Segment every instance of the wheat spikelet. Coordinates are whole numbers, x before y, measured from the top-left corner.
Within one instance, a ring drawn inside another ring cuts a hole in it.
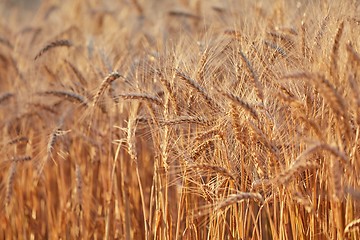
[[[0,38],[0,44],[1,44],[7,47],[12,50],[14,47],[8,39],[1,37]]]
[[[231,119],[232,129],[234,132],[236,140],[237,140],[242,144],[245,146],[246,146],[247,140],[245,136],[249,134],[247,134],[247,129],[239,123],[240,116],[238,110],[232,103],[230,113]]]
[[[352,65],[358,68],[360,65],[360,54],[358,52],[357,53],[353,47],[351,42],[347,43],[346,47],[347,53],[348,51],[350,61],[349,61],[351,65]]]
[[[310,127],[312,129],[313,129],[316,135],[320,140],[324,141],[325,139],[322,132],[316,122],[303,115],[300,115],[299,117],[299,121],[300,120]]]
[[[251,199],[257,200],[261,202],[264,202],[264,200],[260,193],[254,192],[243,192],[241,193],[229,195],[226,199],[216,205],[218,206],[215,207],[215,211],[221,210],[222,209],[233,204],[240,202],[244,200]]]
[[[273,183],[283,185],[287,185],[294,175],[310,169],[317,168],[318,168],[318,164],[315,162],[307,162],[301,161],[303,162],[298,162],[294,164],[288,169],[282,172],[276,177],[272,180]]]
[[[332,154],[334,156],[338,158],[344,162],[346,164],[348,164],[349,161],[348,158],[344,152],[340,151],[337,147],[329,145],[330,144],[322,143],[321,142],[315,144],[311,147],[304,151],[298,156],[294,162],[294,164],[296,164],[302,160],[305,157],[311,154],[315,153],[320,150],[325,150]]]
[[[354,111],[356,115],[356,121],[359,125],[360,123],[360,110],[359,112],[360,106],[360,95],[359,86],[355,78],[354,74],[349,74],[348,79],[349,84],[354,97],[353,104]]]
[[[202,87],[194,80],[187,76],[183,73],[177,70],[176,71],[176,75],[185,81],[197,92],[204,98],[209,107],[215,110],[221,109],[217,102],[214,101],[208,94],[203,87]]]
[[[137,117],[135,121],[137,125],[138,124],[154,124],[155,122],[153,119],[145,117]]]
[[[282,42],[287,49],[292,48],[295,46],[295,42],[292,38],[285,34],[274,32],[268,32],[266,33],[274,39],[274,40],[278,40]]]
[[[87,81],[86,80],[80,71],[70,62],[66,60],[65,61],[68,65],[70,68],[74,73],[81,84],[81,85],[85,86],[87,85]]]
[[[215,129],[211,129],[207,131],[203,132],[194,138],[195,141],[203,141],[203,140],[217,136],[220,136],[218,137],[223,138],[223,132],[217,127],[213,128]]]
[[[177,17],[181,17],[193,19],[198,20],[200,19],[200,17],[194,14],[182,11],[172,10],[167,13],[171,16]]]
[[[226,9],[222,7],[218,6],[211,6],[211,9],[216,12],[220,14],[226,11]]]
[[[76,162],[75,167],[75,173],[76,191],[76,198],[78,205],[79,203],[80,208],[82,208],[83,198],[83,184],[81,171],[80,167]]]
[[[0,104],[5,101],[9,99],[11,99],[9,98],[16,96],[12,93],[9,92],[5,93],[4,93],[0,95]]]
[[[57,40],[48,44],[40,50],[36,56],[35,55],[34,60],[36,60],[42,56],[45,53],[51,49],[58,47],[69,47],[73,45],[71,41],[67,40]]]
[[[314,41],[314,46],[318,47],[322,46],[320,44],[320,41],[322,38],[328,24],[330,17],[328,14],[323,20],[321,24],[320,28],[315,36]]]
[[[29,161],[33,158],[30,156],[27,155],[23,156],[15,156],[11,157],[10,161],[11,159],[11,161],[16,163]]]
[[[209,53],[208,55],[208,49],[205,49],[205,50],[202,55],[200,60],[199,65],[197,72],[197,79],[201,81],[205,80],[204,79],[204,74],[205,70],[208,57]]]
[[[235,178],[231,172],[229,172],[229,170],[223,167],[215,165],[205,164],[197,164],[193,165],[189,165],[190,170],[191,169],[196,168],[200,170],[210,171],[232,179],[235,180]]]
[[[328,101],[329,102],[329,106],[331,106],[335,113],[347,119],[345,109],[345,103],[343,99],[337,91],[335,87],[321,74],[313,74],[305,72],[300,72],[294,74],[283,76],[284,79],[297,79],[314,80],[316,81],[311,81],[311,83],[315,84],[316,88],[321,92]]]
[[[257,113],[253,107],[248,103],[244,101],[237,96],[231,93],[224,93],[225,96],[229,99],[235,104],[238,105],[251,115],[255,120],[259,120],[259,118]]]
[[[330,161],[329,167],[330,177],[330,181],[332,189],[332,196],[333,200],[338,201],[339,201],[342,199],[343,195],[342,178],[341,173],[341,167],[337,158],[331,158]]]
[[[29,105],[40,109],[53,114],[57,114],[57,111],[51,106],[46,105],[42,103],[29,103]]]
[[[178,115],[179,109],[179,107],[176,100],[176,95],[175,97],[174,91],[173,91],[169,81],[165,78],[159,73],[160,77],[160,81],[167,91],[172,105],[173,105],[175,115]]]
[[[137,165],[138,158],[137,156],[135,136],[135,120],[130,117],[128,120],[127,131],[127,143],[128,149],[127,149],[132,161],[134,161]]]
[[[334,109],[334,110],[338,112],[338,114],[343,115],[344,113],[345,106],[345,102],[337,91],[335,87],[325,78],[325,76],[319,74],[317,77],[320,81],[321,85],[319,83],[318,88],[322,90],[323,88],[321,87],[324,87],[328,90],[326,91],[322,91],[324,92],[324,96],[327,97],[330,102],[331,102],[330,107],[331,105]]]
[[[356,229],[359,229],[360,227],[360,218],[359,218],[357,219],[356,219],[352,221],[348,224],[346,225],[344,233],[347,234],[348,234],[352,231]]]
[[[160,121],[160,125],[164,126],[165,125],[171,125],[188,124],[195,124],[209,126],[213,123],[212,122],[206,119],[199,117],[193,117],[181,116],[183,117],[179,117],[179,118],[162,121]]]
[[[267,40],[265,40],[264,43],[266,46],[274,50],[275,52],[272,53],[272,59],[269,61],[272,62],[277,58],[277,56],[281,55],[283,57],[287,57],[288,54],[287,53],[285,49],[284,49],[280,46],[275,43],[271,42]]]
[[[329,152],[333,155],[337,157],[346,165],[349,163],[349,160],[346,154],[337,148],[338,147],[327,145],[329,144],[320,144],[319,147]]]
[[[191,154],[191,158],[193,162],[194,161],[195,162],[201,155],[205,150],[213,145],[213,142],[217,139],[209,139],[199,145],[196,149],[195,148]]]
[[[353,187],[349,186],[347,186],[344,190],[347,194],[351,195],[351,197],[357,200],[360,200],[360,191],[357,189]]]
[[[13,188],[16,171],[17,166],[17,162],[15,161],[13,161],[11,165],[9,170],[8,175],[6,182],[6,186],[5,201],[4,203],[5,205],[6,208],[9,204],[10,203],[13,192]]]
[[[22,137],[19,137],[12,139],[6,143],[9,145],[12,145],[20,143],[27,143],[29,142],[29,138],[25,136],[20,136]]]
[[[297,203],[304,207],[307,212],[310,213],[314,213],[314,209],[313,205],[309,199],[309,197],[306,197],[297,192],[296,192],[292,194],[292,196]]]
[[[241,58],[245,64],[250,76],[251,76],[252,80],[253,80],[256,92],[258,98],[262,101],[264,100],[264,94],[263,96],[262,86],[259,80],[258,76],[253,67],[251,63],[246,56],[242,51],[239,51]]]
[[[56,163],[53,157],[53,151],[58,137],[64,135],[70,131],[71,130],[67,131],[62,130],[61,126],[63,125],[63,116],[62,119],[61,119],[58,127],[54,128],[54,129],[50,135],[50,136],[47,143],[46,150],[46,156],[45,158],[37,168],[37,173],[38,177],[41,175],[43,168],[45,165],[50,159],[56,164]]]
[[[275,159],[280,159],[279,154],[279,150],[264,132],[261,128],[256,125],[253,121],[249,120],[248,119],[247,123],[250,127],[255,134],[256,132],[256,137],[263,145],[269,149],[272,154],[277,158]]]
[[[113,71],[115,72],[110,73],[103,81],[99,87],[98,91],[97,92],[94,97],[92,106],[93,105],[95,107],[98,102],[101,96],[102,96],[106,89],[109,85],[111,83],[117,79],[121,77],[121,76],[117,71]]]
[[[76,102],[86,106],[88,105],[88,102],[85,97],[82,96],[73,92],[68,91],[56,90],[50,90],[48,91],[40,92],[37,94],[44,95],[52,95],[63,98],[72,102]]]
[[[128,93],[124,94],[120,94],[115,97],[120,97],[126,99],[138,99],[150,102],[160,106],[163,106],[163,103],[161,99],[159,98],[158,97],[143,93]]]
[[[240,37],[242,37],[241,32],[235,30],[227,29],[229,30],[225,30],[224,33],[226,35],[233,37],[233,38],[238,40],[242,38]]]
[[[307,46],[306,41],[306,25],[304,21],[302,21],[301,24],[301,48],[302,56],[305,57],[306,57]]]
[[[332,50],[331,59],[331,63],[330,72],[333,77],[337,78],[336,74],[338,70],[337,61],[339,53],[340,42],[344,27],[344,21],[342,21],[338,28],[337,33],[335,37],[333,46]]]
[[[271,185],[272,181],[269,179],[265,178],[261,178],[261,179],[254,180],[251,185],[251,190],[257,190],[262,188],[266,188]]]
[[[62,130],[59,126],[58,128],[55,128],[50,135],[50,137],[48,141],[47,148],[47,159],[52,158],[52,152],[54,148],[57,138],[57,137],[61,135]]]
[[[274,179],[265,179],[252,184],[254,188],[255,188],[265,184],[265,185],[274,184],[286,185],[289,183],[293,176],[299,173],[309,169],[317,168],[319,167],[318,163],[314,162],[309,162],[303,159],[305,158],[305,157],[322,149],[327,150],[331,153],[338,157],[339,156],[340,156],[344,157],[342,153],[341,152],[336,150],[335,148],[323,143],[318,143],[320,144],[315,144],[315,145],[302,152],[294,161],[289,168],[281,172],[278,176],[273,178]]]

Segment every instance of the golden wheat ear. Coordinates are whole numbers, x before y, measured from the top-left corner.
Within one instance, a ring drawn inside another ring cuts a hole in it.
[[[215,207],[215,211],[217,211],[225,208],[226,207],[231,205],[248,199],[255,200],[256,200],[262,203],[264,202],[264,200],[261,194],[256,192],[240,192],[242,193],[233,194],[229,195],[226,199],[222,201]]]
[[[99,87],[97,92],[94,97],[92,106],[96,106],[98,102],[108,86],[114,81],[122,76],[116,71],[115,71],[111,73],[104,79]]]
[[[7,92],[0,95],[0,104],[5,101],[15,96],[13,93]]]
[[[69,47],[73,45],[71,41],[67,40],[57,40],[48,44],[40,50],[34,58],[34,60],[36,60],[42,56],[44,54],[50,50],[54,48],[61,47]]]

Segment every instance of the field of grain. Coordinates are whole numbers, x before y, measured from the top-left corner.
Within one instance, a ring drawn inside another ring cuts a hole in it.
[[[273,239],[360,239],[360,1],[280,0],[245,1],[229,0],[150,0],[88,1],[74,0],[33,2],[5,0],[1,5],[0,45],[0,239]]]

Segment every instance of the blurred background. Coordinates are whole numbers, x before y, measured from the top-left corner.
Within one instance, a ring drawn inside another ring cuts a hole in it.
[[[9,20],[15,20],[18,22],[24,22],[32,18],[32,17],[36,12],[41,2],[41,0],[1,0],[0,3],[0,11],[2,24],[6,24]]]

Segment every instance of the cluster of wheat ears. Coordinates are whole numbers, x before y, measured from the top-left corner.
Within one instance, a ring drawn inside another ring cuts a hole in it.
[[[44,1],[26,22],[20,20],[23,13],[15,10],[0,27],[0,239],[301,239],[360,239],[360,10],[359,1],[241,1],[169,0],[95,1],[68,0],[64,1]]]

